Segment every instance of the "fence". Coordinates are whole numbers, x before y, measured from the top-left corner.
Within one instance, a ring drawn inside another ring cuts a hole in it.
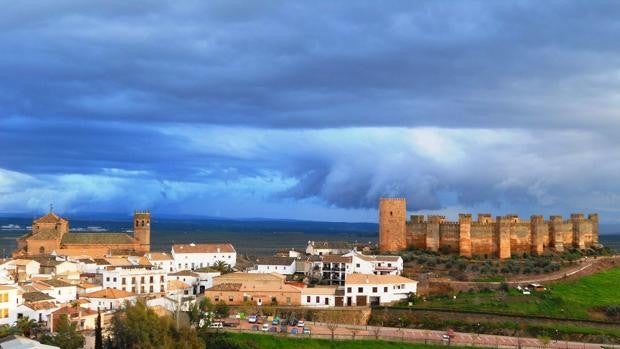
[[[517,349],[581,349],[620,348],[620,346],[612,344],[607,345],[605,344],[583,343],[563,341],[550,341],[546,345],[534,344],[539,340],[532,338],[520,338],[510,337],[517,342],[513,344],[503,343],[507,337],[495,336],[474,337],[469,341],[461,339],[454,339],[446,340],[434,338],[429,335],[422,338],[418,337],[412,337],[410,332],[399,329],[389,328],[381,328],[369,326],[358,326],[354,327],[338,327],[352,332],[350,334],[334,333],[334,336],[330,333],[313,333],[309,335],[274,332],[267,332],[245,329],[228,328],[224,331],[257,335],[273,336],[282,338],[305,339],[318,339],[342,341],[345,340],[378,340],[396,342],[400,342],[446,346],[488,348]],[[392,332],[396,331],[398,335],[387,335],[380,332],[387,330]],[[360,331],[365,330],[372,334],[353,333],[354,329]],[[443,333],[438,331],[427,331],[427,333],[436,335]],[[378,328],[378,332],[374,333],[372,332]]]

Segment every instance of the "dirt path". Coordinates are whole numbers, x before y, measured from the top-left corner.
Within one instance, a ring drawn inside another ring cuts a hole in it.
[[[605,256],[594,258],[590,257],[579,260],[578,264],[570,268],[547,274],[535,276],[529,275],[509,278],[505,281],[508,283],[539,283],[559,280],[562,279],[580,277],[598,272],[599,271],[611,268],[620,264],[620,256]]]

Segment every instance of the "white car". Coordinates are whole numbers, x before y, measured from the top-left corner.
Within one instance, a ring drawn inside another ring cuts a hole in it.
[[[208,326],[210,327],[208,328],[217,328],[215,329],[223,328],[223,323],[221,322],[214,322]]]
[[[266,332],[270,331],[269,330],[269,326],[270,328],[269,324],[263,324],[261,328],[261,331]]]
[[[297,327],[304,327],[305,325],[305,324],[304,320],[300,320],[299,322],[298,320]]]
[[[257,316],[255,315],[249,315],[247,319],[248,323],[256,323],[257,321]]]

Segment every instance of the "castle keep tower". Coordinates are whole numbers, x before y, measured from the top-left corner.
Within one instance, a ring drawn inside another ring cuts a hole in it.
[[[134,225],[133,229],[134,233],[134,237],[139,243],[142,251],[146,252],[150,251],[150,211],[134,211]]]
[[[406,236],[406,202],[404,198],[381,198],[379,205],[379,220],[380,224],[379,233],[379,250],[386,252],[396,252],[404,249],[407,247]]]

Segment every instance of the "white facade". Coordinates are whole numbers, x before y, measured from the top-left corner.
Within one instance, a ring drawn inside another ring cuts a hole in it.
[[[55,266],[55,274],[58,275],[65,275],[79,273],[79,268],[80,270],[78,263],[75,263],[67,261],[63,261]]]
[[[9,325],[13,324],[17,319],[17,309],[18,305],[22,302],[19,296],[18,288],[14,286],[4,285],[0,285],[0,325],[6,324]]]
[[[372,274],[379,275],[401,275],[403,270],[404,265],[402,257],[398,256],[364,255],[354,250],[342,255],[346,257],[352,257],[352,267],[348,273]]]
[[[53,297],[60,303],[68,303],[73,301],[77,299],[77,287],[74,285],[68,285],[66,286],[53,286],[49,289],[45,290],[41,290],[41,292]]]
[[[265,258],[263,262],[259,259],[255,264],[253,269],[247,271],[250,273],[271,273],[275,272],[284,275],[291,275],[295,274],[296,270],[296,264],[294,258],[284,257],[272,257],[268,258]]]
[[[161,269],[140,267],[110,267],[102,272],[103,288],[111,288],[139,294],[165,293],[167,290],[167,272]]]
[[[399,276],[389,275],[374,275],[352,274],[347,276],[345,283],[345,304],[349,306],[375,304],[387,304],[407,298],[410,293],[416,294],[417,290],[417,281]]]
[[[337,286],[319,286],[317,287],[306,287],[301,289],[301,296],[300,303],[302,306],[313,307],[319,307],[324,308],[331,307],[335,306],[335,301]]]
[[[231,244],[192,244],[176,244],[172,246],[171,254],[174,260],[175,267],[177,271],[184,270],[193,270],[215,265],[218,261],[222,261],[232,267],[236,266],[236,252]]]
[[[163,252],[154,252],[150,253],[147,253],[145,256],[153,266],[164,270],[168,272],[172,272],[177,271],[175,264],[174,259],[171,254]]]
[[[14,260],[10,260],[0,266],[0,268],[6,270],[9,277],[12,278],[13,274],[16,273],[19,275],[21,281],[31,280],[32,275],[39,273],[40,269],[40,263],[34,260],[18,259]],[[16,282],[18,280],[13,280]]]
[[[115,310],[122,309],[127,302],[135,305],[137,298],[136,296],[131,296],[116,298],[109,298],[89,297],[87,293],[84,298],[89,300],[90,303],[85,304],[89,309],[96,310],[99,308],[101,310]]]
[[[16,307],[17,318],[27,317],[36,321],[41,322],[49,322],[50,317],[52,312],[53,312],[60,308],[60,306],[51,307],[47,308],[35,309],[32,308],[26,304],[21,304]]]

